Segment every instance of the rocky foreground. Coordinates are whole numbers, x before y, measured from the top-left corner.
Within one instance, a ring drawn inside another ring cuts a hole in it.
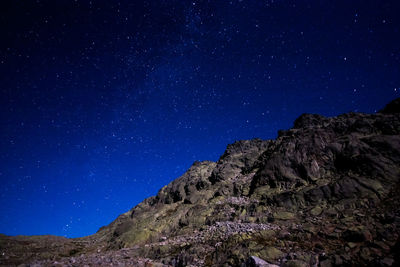
[[[400,266],[400,99],[396,99],[377,114],[350,113],[331,118],[305,113],[295,121],[292,130],[280,131],[277,140],[264,140],[256,139],[236,142],[228,146],[225,152],[217,162],[195,162],[186,173],[160,190],[156,196],[148,198],[128,212],[119,216],[114,222],[88,237],[73,239],[52,236],[12,237],[0,235],[0,265],[45,266],[282,266]]]

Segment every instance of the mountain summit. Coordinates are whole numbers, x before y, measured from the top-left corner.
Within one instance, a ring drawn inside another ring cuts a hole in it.
[[[35,266],[191,266],[355,266],[363,265],[382,266],[400,265],[399,251],[400,245],[400,99],[395,99],[377,114],[349,113],[330,118],[312,114],[303,114],[295,121],[292,129],[280,131],[276,140],[263,140],[257,139],[240,141],[230,144],[217,162],[206,161],[194,163],[183,175],[159,190],[156,196],[148,198],[91,236],[73,239],[50,236],[16,237],[0,236],[0,264],[7,265],[29,264]]]

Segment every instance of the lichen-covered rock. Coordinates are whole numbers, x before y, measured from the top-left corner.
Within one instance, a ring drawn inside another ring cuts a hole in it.
[[[17,265],[21,263],[44,266],[111,266],[271,266],[277,265],[284,266],[400,266],[400,259],[397,252],[400,246],[400,99],[396,99],[377,114],[350,113],[331,118],[310,114],[303,114],[296,120],[292,129],[280,131],[277,140],[264,140],[256,139],[236,142],[228,146],[225,152],[217,162],[195,162],[186,173],[161,189],[156,196],[148,198],[91,236],[77,239],[69,239],[50,237],[8,237],[0,234],[0,265]]]

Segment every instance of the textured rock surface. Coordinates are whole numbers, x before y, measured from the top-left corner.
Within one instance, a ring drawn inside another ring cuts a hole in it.
[[[147,199],[93,235],[77,239],[68,239],[56,237],[14,237],[0,236],[0,264],[7,265],[26,263],[48,266],[118,265],[151,266],[333,266],[351,265],[399,266],[400,232],[400,102],[398,98],[377,114],[350,113],[331,118],[310,114],[303,114],[295,121],[292,130],[280,131],[277,140],[265,140],[256,139],[236,142],[228,146],[225,152],[217,162],[195,162],[185,174],[160,190],[156,196]]]

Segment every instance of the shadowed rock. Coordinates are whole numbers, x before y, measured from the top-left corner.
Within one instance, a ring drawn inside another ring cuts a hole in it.
[[[277,140],[262,140],[258,139],[239,141],[229,145],[218,161],[195,162],[186,173],[161,189],[156,196],[148,198],[93,235],[78,239],[67,239],[48,236],[38,237],[14,237],[0,236],[0,264],[9,265],[24,263],[38,264],[45,266],[103,265],[166,266],[290,266],[357,266],[361,265],[394,266],[400,264],[397,253],[400,231],[400,99],[396,99],[377,114],[349,113],[330,118],[312,114],[303,114],[295,121],[292,129],[280,131]]]

